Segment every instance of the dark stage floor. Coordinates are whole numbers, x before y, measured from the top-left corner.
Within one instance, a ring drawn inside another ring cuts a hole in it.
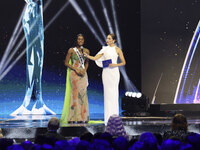
[[[0,127],[2,128],[3,134],[5,138],[12,138],[19,141],[20,140],[24,140],[26,139],[33,140],[36,135],[38,134],[45,133],[47,130],[47,125],[48,121],[51,116],[43,116],[35,115],[33,116],[20,116],[12,118],[8,117],[0,118]],[[147,131],[154,132],[158,132],[162,134],[165,130],[170,130],[171,117],[122,117],[123,122],[125,126],[125,129],[130,136],[135,136],[139,135],[143,132]],[[105,124],[69,124],[71,125],[65,124],[61,124],[61,129],[60,127],[59,132],[67,138],[78,136],[88,131],[94,134],[94,133],[99,132],[104,132],[105,128]],[[188,117],[189,131],[193,132],[200,133],[200,118],[196,117]],[[59,117],[61,116],[57,116],[55,117]]]

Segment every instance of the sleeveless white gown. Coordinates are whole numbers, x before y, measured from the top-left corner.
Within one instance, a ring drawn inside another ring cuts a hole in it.
[[[120,77],[119,68],[117,67],[112,67],[114,68],[108,67],[107,68],[103,68],[102,77],[103,84],[104,90],[104,123],[107,124],[109,117],[114,114],[119,115],[119,91],[118,89]],[[101,58],[95,61],[98,66],[101,67],[102,67],[102,62],[103,60],[112,59],[112,63],[115,64],[117,64],[118,55],[116,51],[116,47],[114,46],[115,47],[106,46],[97,53],[100,54],[104,54]]]

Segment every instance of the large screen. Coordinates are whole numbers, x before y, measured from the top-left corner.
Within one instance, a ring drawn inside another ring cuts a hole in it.
[[[143,91],[150,99],[154,103],[199,103],[199,72],[199,52],[200,48],[198,43],[199,41],[199,6],[200,2],[199,0],[191,1],[184,0],[180,1],[167,0],[161,1],[157,0],[152,2],[143,0],[141,3],[141,32],[142,66],[142,87]]]

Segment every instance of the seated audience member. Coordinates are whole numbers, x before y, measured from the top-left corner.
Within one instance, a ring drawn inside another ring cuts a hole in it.
[[[24,150],[22,146],[20,145],[19,145],[15,144],[17,145],[12,145],[7,148],[6,150]]]
[[[101,139],[96,139],[90,144],[90,148],[88,149],[93,150],[113,150],[111,145],[107,140]]]
[[[31,150],[34,146],[32,142],[30,141],[25,141],[21,143],[21,147],[22,146],[24,150]]]
[[[60,120],[58,118],[54,117],[52,117],[48,122],[48,126],[47,130],[48,130],[46,134],[43,134],[47,137],[53,137],[57,140],[64,140],[65,139],[64,136],[61,135],[57,133],[58,128],[59,130],[60,124]]]
[[[122,120],[119,116],[114,114],[115,115],[110,116],[110,117],[107,124],[105,131],[106,132],[110,133],[114,138],[121,136],[126,137],[124,138],[128,139],[128,136],[125,130]]]
[[[139,140],[138,141],[143,143],[143,147],[144,149],[153,150],[158,150],[159,149],[159,145],[156,138],[153,134],[154,133],[149,132],[145,132],[143,133],[139,136]]]
[[[71,150],[75,150],[76,148],[76,147],[80,141],[79,137],[74,137],[68,141],[69,144],[71,148]]]
[[[164,141],[163,141],[161,145],[161,150],[179,150],[181,145],[181,142],[176,140],[168,139]]]
[[[56,141],[55,145],[54,146],[54,150],[71,150],[69,143],[65,140],[59,140],[61,141]]]
[[[143,142],[140,142],[138,141],[134,143],[129,149],[130,150],[144,150],[143,147]]]
[[[114,150],[129,150],[129,145],[127,144],[129,144],[127,139],[125,137],[121,136],[119,137],[117,137],[114,141],[114,142],[113,146]]]
[[[163,136],[163,140],[169,139],[171,137],[176,137],[180,139],[181,139],[182,142],[184,142],[187,135],[191,133],[189,132],[188,131],[188,125],[187,120],[185,116],[181,114],[177,114],[173,117],[171,125],[171,131],[165,131]]]
[[[186,143],[182,143],[179,150],[194,150],[191,144]]]
[[[43,135],[39,135],[35,137],[35,142],[33,143],[37,144],[41,144],[40,145],[44,144],[48,144],[54,146],[55,142],[59,140],[65,140],[64,136],[63,136],[58,133],[57,132],[58,128],[59,130],[60,123],[59,119],[55,117],[53,117],[49,119],[48,123],[47,132]]]
[[[190,133],[186,138],[186,142],[192,145],[193,149],[195,150],[199,150],[200,148],[200,134],[196,133]]]

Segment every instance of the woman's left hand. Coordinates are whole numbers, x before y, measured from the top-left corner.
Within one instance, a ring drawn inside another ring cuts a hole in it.
[[[109,67],[118,67],[117,64],[115,64],[111,63],[110,65],[109,63]]]

